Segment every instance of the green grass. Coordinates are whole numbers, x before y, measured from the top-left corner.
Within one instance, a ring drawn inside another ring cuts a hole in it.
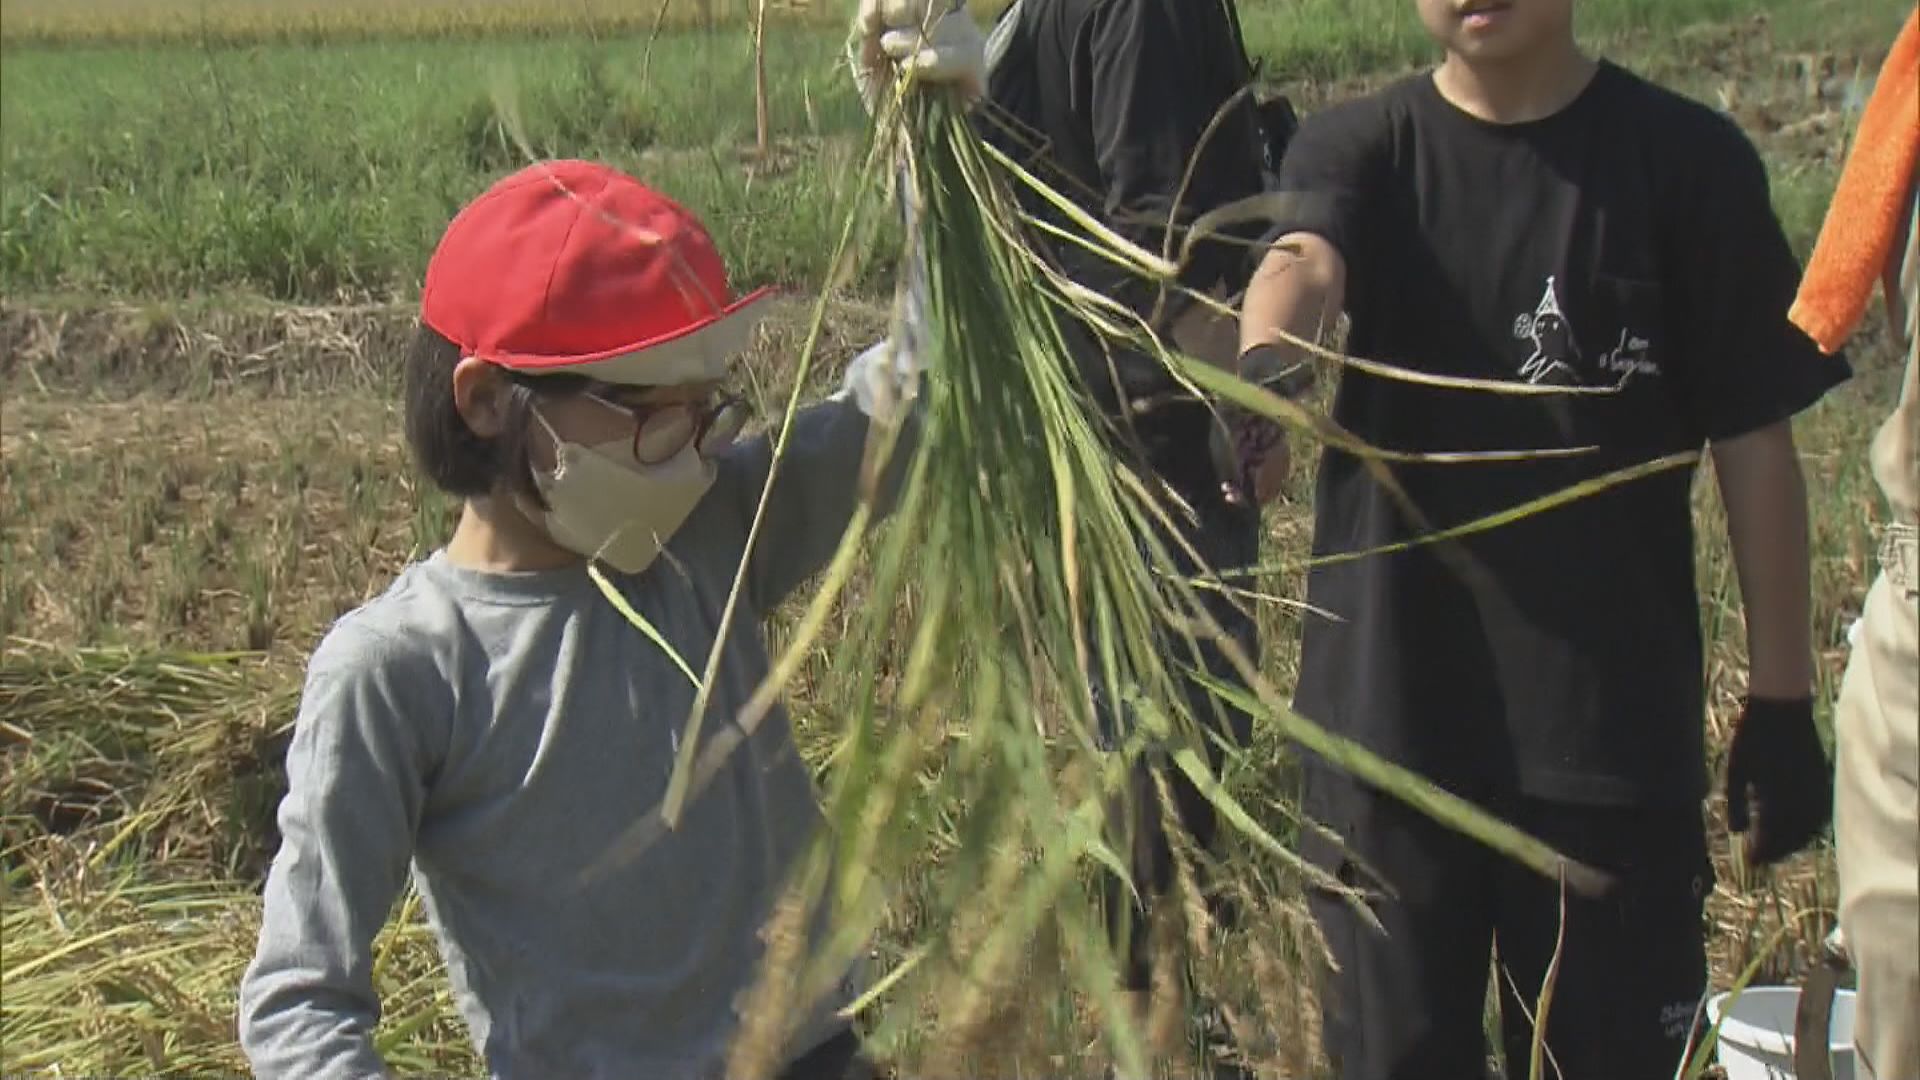
[[[527,161],[496,119],[496,91],[515,103],[535,154],[609,159],[688,203],[711,224],[736,273],[752,281],[811,285],[824,277],[823,238],[833,230],[861,109],[832,66],[839,37],[792,30],[769,70],[775,135],[786,147],[764,169],[749,168],[740,151],[753,140],[751,56],[745,34],[675,34],[660,42],[647,69],[642,42],[374,43],[323,49],[282,46],[243,50],[135,49],[11,52],[0,76],[0,143],[4,148],[4,197],[0,199],[0,277],[10,295],[63,289],[133,296],[177,297],[226,289],[317,302],[410,295],[448,218],[487,184]]]
[[[8,48],[0,73],[0,287],[11,297],[67,292],[149,299],[236,292],[310,303],[412,297],[432,247],[455,209],[526,158],[503,134],[494,108],[501,92],[515,105],[536,154],[603,158],[676,195],[704,217],[741,281],[809,288],[821,285],[848,195],[865,117],[839,64],[840,30],[784,22],[771,30],[768,71],[775,154],[754,163],[751,47],[743,28],[663,33],[649,56],[645,37],[371,41],[317,47],[305,45]],[[1794,79],[1778,57],[1804,50],[1873,56],[1902,11],[1900,0],[1589,0],[1579,7],[1587,38],[1705,96],[1728,80],[1766,97]],[[1432,57],[1409,0],[1254,0],[1245,5],[1250,48],[1274,78],[1314,103],[1325,91],[1308,83],[1401,69]],[[1702,20],[1745,12],[1770,12],[1771,31],[1689,45],[1682,28],[1723,26]],[[857,253],[852,283],[877,287],[891,270],[888,244],[876,241]],[[1802,202],[1817,217],[1819,183]],[[1693,62],[1706,49],[1716,64]]]

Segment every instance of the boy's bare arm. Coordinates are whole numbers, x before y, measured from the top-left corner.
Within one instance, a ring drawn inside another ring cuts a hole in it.
[[[1806,698],[1813,690],[1812,651],[1810,631],[1810,563],[1808,514],[1804,481],[1789,421],[1783,421],[1711,446],[1744,604],[1749,650],[1749,695],[1759,699],[1794,700]]]
[[[1317,344],[1343,308],[1346,277],[1346,262],[1337,248],[1318,234],[1299,232],[1283,235],[1267,252],[1251,280],[1243,302],[1239,345],[1242,357],[1260,346],[1273,346],[1287,365],[1310,359],[1308,354],[1286,339],[1287,335]],[[1273,373],[1241,372],[1245,377],[1257,377]]]

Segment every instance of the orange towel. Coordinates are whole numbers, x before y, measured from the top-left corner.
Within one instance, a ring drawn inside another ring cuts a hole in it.
[[[1837,352],[1862,318],[1908,217],[1916,161],[1920,159],[1920,9],[1908,18],[1881,70],[1873,93],[1866,105],[1849,155],[1789,317],[1826,352]]]

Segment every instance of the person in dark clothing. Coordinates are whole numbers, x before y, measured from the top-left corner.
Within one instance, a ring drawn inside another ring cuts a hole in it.
[[[1264,112],[1251,95],[1253,78],[1232,0],[1019,0],[990,34],[986,105],[975,113],[982,134],[1052,187],[1134,244],[1153,252],[1179,252],[1197,216],[1267,191],[1276,159],[1269,144],[1287,132],[1269,118],[1287,116],[1283,105]],[[1076,363],[1113,433],[1113,450],[1189,508],[1168,545],[1191,574],[1253,566],[1258,554],[1260,502],[1273,498],[1285,473],[1284,448],[1264,458],[1262,471],[1240,470],[1237,445],[1274,444],[1276,429],[1245,422],[1231,430],[1211,403],[1190,395],[1157,358],[1112,347],[1083,326],[1068,324]],[[1191,354],[1231,368],[1238,350],[1238,326],[1177,291],[1140,277],[1070,243],[1052,243],[1036,229],[1029,237],[1071,279],[1123,304]],[[1121,819],[1136,889],[1149,902],[1169,888],[1175,866],[1149,763],[1136,767]],[[1245,281],[1261,228],[1196,238],[1178,276],[1181,287],[1225,299]],[[1151,976],[1147,951],[1148,903],[1134,904],[1124,883],[1114,882],[1108,897],[1114,940],[1123,955],[1123,987],[1137,1016],[1143,1013]],[[1180,772],[1166,770],[1178,825],[1205,851],[1217,832],[1214,807]],[[1196,682],[1186,688],[1193,715],[1216,736],[1239,746],[1250,737],[1250,716],[1225,706]],[[1245,606],[1217,592],[1207,594],[1210,615],[1249,658],[1257,657],[1256,623]],[[1105,735],[1117,744],[1133,721],[1117,714],[1108,687],[1094,688]],[[1202,663],[1216,678],[1236,678],[1221,648],[1203,636],[1195,640]],[[1030,191],[1021,191],[1027,212],[1073,229],[1058,210]],[[1191,659],[1188,642],[1169,633],[1167,648],[1177,662]],[[1210,736],[1207,748],[1216,769],[1225,756]]]
[[[1269,187],[1270,140],[1286,133],[1269,118],[1283,115],[1284,99],[1264,110],[1250,93],[1253,78],[1232,0],[1022,0],[1006,12],[990,37],[987,97],[978,119],[984,136],[1127,240],[1152,252],[1179,250],[1194,219],[1214,209],[1259,195]],[[1215,410],[1187,393],[1157,359],[1108,349],[1087,341],[1075,354],[1101,408],[1123,429],[1131,451],[1177,491],[1215,491],[1235,502],[1250,502],[1241,476],[1225,475],[1211,436]],[[1031,239],[1072,279],[1147,316],[1157,316],[1156,331],[1199,343],[1223,366],[1231,365],[1238,339],[1230,320],[1208,320],[1197,302],[1081,247],[1034,232]],[[1179,286],[1223,297],[1243,284],[1262,229],[1244,225],[1195,239],[1180,269]],[[1062,227],[1072,228],[1056,207],[1022,188],[1026,211]]]
[[[1304,809],[1344,839],[1306,853],[1345,881],[1391,891],[1373,902],[1384,936],[1332,897],[1316,908],[1337,965],[1327,1003],[1327,1046],[1345,1080],[1483,1077],[1486,1059],[1482,1020],[1490,949],[1497,951],[1502,1037],[1510,1077],[1528,1074],[1536,997],[1558,955],[1546,1050],[1566,1080],[1670,1077],[1688,1049],[1706,984],[1702,907],[1714,881],[1700,805],[1706,795],[1703,666],[1690,501],[1694,454],[1710,449],[1744,601],[1750,680],[1726,768],[1730,819],[1755,863],[1771,863],[1813,842],[1828,822],[1831,780],[1813,720],[1807,509],[1790,420],[1850,373],[1786,320],[1800,270],[1771,208],[1765,169],[1753,146],[1729,119],[1577,48],[1569,0],[1417,0],[1422,19],[1447,52],[1438,68],[1308,118],[1287,151],[1280,186],[1295,193],[1244,301],[1243,340],[1272,362],[1342,307],[1351,317],[1348,352],[1428,375],[1504,382],[1512,392],[1420,384],[1348,368],[1337,390],[1333,419],[1370,443],[1399,451],[1556,450],[1518,462],[1404,465],[1395,474],[1423,521],[1415,521],[1354,455],[1328,450],[1317,474],[1314,555],[1348,555],[1401,544],[1639,464],[1677,462],[1555,509],[1450,541],[1320,564],[1310,573],[1309,604],[1334,616],[1306,623],[1297,711],[1483,805],[1619,883],[1606,897],[1574,897],[1336,770],[1309,766]]]

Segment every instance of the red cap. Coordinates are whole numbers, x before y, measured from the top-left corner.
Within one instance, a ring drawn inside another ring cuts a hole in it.
[[[422,299],[422,321],[470,355],[528,373],[563,372],[621,384],[662,385],[719,379],[746,345],[764,310],[765,289],[735,299],[721,258],[704,226],[686,208],[617,171],[597,163],[564,160],[535,164],[498,182],[455,216],[429,263]]]

